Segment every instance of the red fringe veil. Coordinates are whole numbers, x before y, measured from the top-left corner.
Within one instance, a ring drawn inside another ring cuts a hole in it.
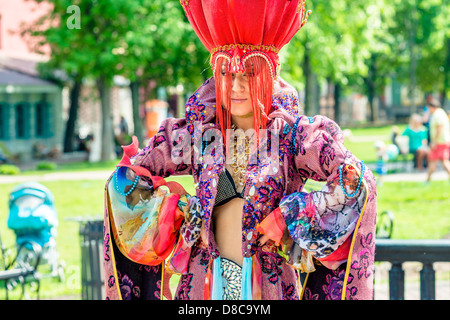
[[[245,57],[244,64],[245,72],[247,72],[247,78],[249,82],[249,88],[253,111],[254,129],[258,143],[261,129],[266,129],[269,113],[270,115],[272,104],[273,82],[274,81],[268,64],[264,58],[256,54]],[[225,148],[227,148],[226,130],[231,128],[231,102],[232,73],[229,70],[230,59],[223,56],[219,56],[215,64],[214,76],[215,80],[216,100],[216,122],[224,138]],[[222,67],[225,62],[226,67],[226,71],[224,75],[222,73]]]

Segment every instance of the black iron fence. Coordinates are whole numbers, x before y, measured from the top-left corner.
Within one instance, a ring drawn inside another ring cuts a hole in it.
[[[81,283],[82,289],[81,298],[84,300],[100,300],[104,299],[104,287],[103,264],[103,220],[79,220],[80,224],[79,234],[80,232],[81,258]]]
[[[405,297],[405,273],[402,266],[404,262],[416,261],[421,262],[423,266],[420,272],[420,294],[421,300],[434,300],[436,296],[436,282],[435,271],[433,267],[433,262],[450,262],[450,240],[405,240],[377,239],[376,244],[376,253],[375,260],[379,262],[389,261],[392,266],[389,272],[389,300],[403,300]],[[81,253],[82,267],[81,272],[82,276],[82,300],[97,300],[104,299],[103,254],[103,221],[99,220],[80,221]]]
[[[375,261],[386,261],[391,263],[391,268],[389,271],[389,300],[405,300],[405,273],[403,267],[403,263],[413,261],[422,263],[422,269],[420,272],[420,300],[435,300],[436,296],[436,277],[433,263],[438,262],[450,262],[450,240],[405,240],[377,239],[376,244],[376,252]]]

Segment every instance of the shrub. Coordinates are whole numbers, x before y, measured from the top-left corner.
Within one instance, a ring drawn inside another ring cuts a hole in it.
[[[8,164],[2,164],[4,165],[0,165],[0,174],[9,175],[15,175],[20,174],[20,170],[17,166]]]
[[[43,162],[39,162],[36,166],[36,169],[39,170],[52,170],[56,169],[57,166],[56,163],[48,161],[41,161]]]

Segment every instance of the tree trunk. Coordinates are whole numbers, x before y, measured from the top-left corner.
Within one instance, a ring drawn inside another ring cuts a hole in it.
[[[82,85],[81,83],[81,79],[76,79],[71,89],[70,94],[70,103],[69,114],[68,119],[66,123],[66,127],[64,139],[64,149],[63,147],[64,152],[73,152],[74,150],[73,140],[74,136],[76,122],[78,117],[79,99],[80,94]]]
[[[101,128],[101,152],[100,161],[106,161],[115,159],[114,144],[114,134],[113,130],[112,117],[110,105],[110,87],[102,75],[97,80],[97,84],[100,98],[101,106],[102,123]]]
[[[341,85],[337,82],[334,85],[334,116],[335,122],[339,124],[340,122],[341,115],[340,104]]]
[[[377,72],[376,65],[376,56],[373,52],[370,57],[369,66],[369,70],[368,75],[365,81],[367,88],[367,92],[368,100],[370,111],[370,117],[369,119],[371,123],[378,121],[378,112],[376,108],[375,107],[374,102],[376,94],[376,87],[375,83],[376,83]]]
[[[416,112],[415,96],[416,86],[417,79],[416,81],[417,64],[416,47],[415,38],[417,27],[416,29],[415,8],[415,0],[413,5],[410,9],[410,15],[406,21],[406,25],[408,32],[408,37],[410,60],[410,78],[409,93],[411,112]]]
[[[133,121],[134,127],[134,134],[138,139],[141,147],[142,147],[143,139],[143,126],[142,119],[140,113],[140,102],[139,91],[140,83],[137,79],[136,81],[131,81],[130,86],[132,102]]]
[[[448,36],[446,39],[446,59],[444,67],[444,80],[443,87],[441,95],[441,101],[442,107],[445,107],[447,96],[446,97],[448,89],[449,91],[450,85],[450,39]]]
[[[309,50],[305,48],[304,62],[303,69],[305,76],[305,114],[311,116],[316,115],[320,113],[319,109],[318,98],[318,88],[317,77],[312,70],[309,54]]]

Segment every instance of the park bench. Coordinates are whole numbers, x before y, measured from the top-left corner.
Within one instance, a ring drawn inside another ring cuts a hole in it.
[[[17,285],[21,285],[21,298],[30,298],[26,288],[27,288],[27,284],[32,284],[36,285],[36,290],[37,297],[39,300],[40,278],[37,268],[39,264],[41,256],[41,246],[34,242],[28,242],[21,245],[18,249],[16,254],[11,262],[7,263],[8,256],[5,249],[0,241],[1,246],[3,270],[0,271],[0,282],[4,282],[5,290],[5,299],[8,300],[9,296],[9,291],[14,289]],[[22,257],[19,260],[18,257]]]

